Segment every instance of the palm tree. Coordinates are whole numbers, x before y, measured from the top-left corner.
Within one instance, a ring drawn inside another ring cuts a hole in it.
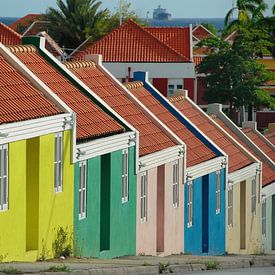
[[[75,48],[79,45],[89,37],[96,38],[100,36],[100,32],[104,29],[102,26],[108,14],[108,10],[107,9],[99,11],[102,2],[97,0],[57,0],[56,2],[59,9],[55,9],[51,7],[46,11],[45,20],[50,21],[51,23],[49,30],[52,36],[63,46],[71,48]]]
[[[224,23],[227,28],[230,29],[235,29],[239,25],[243,25],[247,23],[251,20],[256,20],[263,17],[263,13],[267,8],[267,6],[264,0],[237,0],[236,5],[229,10],[225,17]],[[232,18],[235,11],[238,11],[238,18],[230,22],[231,18]]]

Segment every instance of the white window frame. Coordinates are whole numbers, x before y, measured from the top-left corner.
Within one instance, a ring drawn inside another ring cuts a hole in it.
[[[263,199],[262,206],[262,234],[265,238],[266,236],[266,199]]]
[[[0,211],[4,211],[8,210],[8,203],[9,185],[9,180],[8,173],[9,175],[8,154],[8,144],[3,144],[5,145],[0,145]]]
[[[122,152],[122,203],[124,203],[128,202],[129,184],[129,179],[128,181],[129,174],[128,176],[129,170],[129,154],[128,149],[123,149]]]
[[[141,192],[140,201],[141,205],[140,210],[141,222],[144,223],[147,221],[147,209],[148,203],[147,205],[148,195],[147,197],[148,191],[148,174],[146,170],[145,172],[141,173]]]
[[[187,184],[187,218],[188,220],[187,225],[188,229],[190,227],[192,227],[193,223],[193,181],[191,180],[189,180]]]
[[[79,163],[79,220],[85,219],[87,216],[87,162],[85,161],[83,161]]]
[[[256,209],[257,197],[256,182],[256,176],[254,176],[252,180],[252,186],[251,201],[251,207],[252,213],[255,217],[256,213]]]
[[[63,174],[62,172],[63,166],[62,168],[63,152],[63,133],[61,132],[57,132],[59,133],[55,133],[54,146],[54,189],[55,193],[57,193],[62,192],[63,188],[62,179]]]
[[[220,214],[221,208],[221,171],[216,171],[216,214]]]
[[[179,162],[178,160],[173,162],[173,206],[174,208],[178,208],[179,206]]]
[[[179,90],[178,86],[181,86],[183,90],[184,84],[184,83],[183,79],[168,79],[167,91],[168,97],[174,95],[175,91]],[[173,86],[173,89],[169,89],[169,86]]]
[[[228,227],[231,228],[233,227],[233,185],[229,185],[227,194],[228,196],[228,209],[227,207],[228,211]]]

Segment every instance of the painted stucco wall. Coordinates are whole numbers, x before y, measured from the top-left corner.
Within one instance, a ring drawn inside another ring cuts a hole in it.
[[[274,225],[275,219],[274,214],[272,219],[272,212],[275,213],[275,212],[272,211],[272,209],[275,209],[275,195],[274,195],[266,198],[266,235],[262,235],[263,251],[266,253],[275,253],[275,250],[272,250],[272,240],[275,240],[275,230],[273,229],[273,233],[272,231],[272,225],[275,229]]]
[[[51,134],[27,140],[20,141],[9,144],[9,209],[4,212],[0,212],[0,226],[1,230],[0,239],[0,257],[5,261],[34,261],[43,255],[48,258],[53,256],[52,244],[56,237],[56,230],[61,226],[71,234],[73,229],[73,175],[74,171],[73,166],[70,162],[71,143],[70,130],[63,133],[63,192],[56,194],[54,192],[54,134]]]
[[[88,257],[94,257],[109,258],[127,255],[135,255],[136,251],[136,247],[135,243],[136,237],[136,177],[134,173],[135,157],[135,147],[129,148],[129,201],[123,204],[121,199],[122,169],[122,151],[120,150],[106,155],[93,158],[87,161],[87,217],[79,221],[78,212],[79,199],[78,197],[79,175],[79,164],[75,163],[75,209],[74,213],[75,243],[75,254]],[[101,207],[105,203],[101,194],[102,180],[103,173],[109,177],[110,183],[110,201],[106,201],[111,220],[102,220],[103,214]],[[109,249],[102,251],[100,241],[102,234],[108,234],[107,229],[100,225],[104,223],[108,223],[109,231]],[[110,165],[109,170],[102,166],[104,157],[107,158]]]
[[[26,249],[26,238],[25,240],[26,232],[26,199],[24,194],[26,193],[26,140],[15,142],[9,144],[9,210],[0,213],[0,226],[1,230],[0,239],[0,258],[4,261],[17,261],[25,259]]]
[[[242,254],[253,254],[260,253],[262,250],[260,231],[260,210],[261,210],[258,198],[259,190],[258,191],[259,185],[259,177],[257,177],[256,192],[257,196],[256,205],[256,216],[252,212],[252,204],[251,200],[252,188],[252,177],[246,180],[246,198],[245,207],[246,207],[244,215],[245,216],[245,249],[241,249],[241,238],[243,242],[244,240],[241,236],[241,221],[240,223],[242,209],[240,200],[241,192],[241,183],[237,183],[233,185],[233,224],[232,228],[229,228],[228,223],[228,211],[226,214],[226,249],[227,253]],[[228,193],[226,199],[228,200]],[[228,201],[227,201],[226,205],[228,205]]]
[[[153,168],[147,171],[148,175],[148,193],[147,202],[148,206],[147,213],[147,222],[141,222],[141,212],[140,214],[141,204],[140,198],[141,192],[141,177],[138,173],[137,180],[137,239],[136,237],[137,254],[156,255],[157,253],[157,231],[164,230],[163,239],[159,241],[163,243],[163,250],[160,255],[180,254],[183,250],[183,195],[183,186],[182,182],[183,174],[182,168],[183,164],[182,158],[179,161],[179,177],[180,181],[179,186],[179,207],[174,208],[173,203],[173,163],[168,163],[164,165],[164,171],[165,178],[164,189],[164,222],[162,219],[162,215],[158,215],[157,208],[158,210],[157,203],[161,204],[157,198],[157,194],[163,197],[163,189],[160,194],[157,189],[161,186],[157,184],[162,180],[157,177],[164,173],[160,171],[163,167],[159,167]],[[157,227],[158,221],[163,224],[160,230]]]
[[[184,237],[184,249],[185,253],[189,253],[197,255],[205,254],[216,255],[225,254],[225,194],[224,190],[225,182],[225,170],[221,169],[221,210],[219,214],[216,214],[216,172],[211,173],[193,180],[193,224],[191,227],[187,227],[188,219],[187,212],[188,214],[187,203],[188,192],[187,183],[185,185],[185,203],[184,210],[185,208]]]

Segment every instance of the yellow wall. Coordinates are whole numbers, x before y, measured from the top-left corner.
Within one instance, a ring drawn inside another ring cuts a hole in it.
[[[63,132],[63,192],[59,193],[54,193],[54,133],[25,141],[14,142],[9,144],[9,209],[5,212],[0,212],[0,226],[1,230],[0,239],[0,261],[2,257],[6,261],[28,261],[35,260],[43,255],[49,257],[53,256],[52,244],[56,237],[56,230],[61,226],[72,234],[73,226],[73,198],[74,176],[74,166],[70,162],[71,142],[70,135],[70,131]],[[28,202],[26,204],[26,198],[28,198]]]
[[[256,192],[257,196],[256,211],[256,215],[252,214],[252,204],[251,200],[252,188],[252,178],[249,178],[246,182],[246,208],[245,217],[246,215],[245,223],[246,231],[245,229],[246,241],[246,249],[240,249],[240,213],[241,209],[240,202],[240,188],[241,184],[239,183],[233,185],[233,227],[231,228],[228,227],[228,209],[226,215],[226,250],[228,253],[245,254],[252,254],[261,252],[260,230],[259,226],[260,204],[258,203],[259,187],[258,176],[257,178]],[[227,205],[228,207],[228,192],[227,195]]]

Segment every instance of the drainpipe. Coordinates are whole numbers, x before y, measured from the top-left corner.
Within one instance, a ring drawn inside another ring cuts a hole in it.
[[[128,67],[128,82],[130,82],[131,76],[131,67]]]

